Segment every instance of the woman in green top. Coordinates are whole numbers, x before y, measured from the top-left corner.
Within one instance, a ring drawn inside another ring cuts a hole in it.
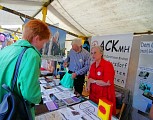
[[[19,40],[13,44],[4,48],[5,49],[0,50],[0,104],[6,91],[2,88],[2,84],[5,84],[11,87],[13,75],[14,70],[17,59],[19,55],[23,49],[23,47],[29,47],[24,54],[21,62],[18,74],[17,83],[16,87],[15,88],[16,93],[17,93],[21,96],[22,93],[23,98],[29,102],[31,104],[36,104],[40,103],[41,99],[41,94],[40,87],[38,79],[40,72],[41,56],[38,50],[39,50],[43,47],[44,43],[48,42],[51,36],[50,30],[49,29],[47,25],[43,22],[39,20],[30,20],[24,27],[22,40]],[[35,116],[33,107],[31,107],[31,111],[33,118],[33,120]]]

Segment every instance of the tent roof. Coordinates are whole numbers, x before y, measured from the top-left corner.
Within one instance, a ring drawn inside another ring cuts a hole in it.
[[[98,0],[54,0],[48,7],[47,17],[46,18],[46,22],[66,30],[81,36],[89,36],[102,35],[117,34],[128,33],[153,31],[153,13],[152,15],[153,7],[153,0]],[[47,2],[49,1],[47,0],[1,0],[0,5],[14,10],[25,14],[31,16],[35,15],[42,7],[46,1]],[[12,14],[2,10],[0,12],[0,25],[21,25],[24,23],[23,22],[20,17]],[[42,13],[40,12],[39,14],[35,16],[35,18],[42,19]]]

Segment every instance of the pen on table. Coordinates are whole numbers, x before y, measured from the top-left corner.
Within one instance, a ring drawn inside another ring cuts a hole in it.
[[[88,120],[82,116],[81,119],[84,120]]]
[[[68,120],[63,113],[60,112],[63,117],[67,120]]]
[[[72,106],[68,106],[70,109],[75,110]]]

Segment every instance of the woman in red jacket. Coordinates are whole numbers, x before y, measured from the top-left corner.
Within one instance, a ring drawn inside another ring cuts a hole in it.
[[[115,72],[113,66],[111,62],[107,61],[103,58],[103,51],[100,46],[94,46],[96,47],[92,47],[91,52],[91,56],[94,62],[93,63],[90,68],[89,75],[87,83],[87,91],[90,91],[89,99],[98,104],[100,98],[104,98],[113,103],[113,115],[116,115],[116,100],[115,95],[114,82],[114,78]]]

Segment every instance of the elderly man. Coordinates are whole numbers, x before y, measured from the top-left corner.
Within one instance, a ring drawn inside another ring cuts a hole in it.
[[[74,39],[71,44],[72,45],[72,49],[70,50],[69,54],[64,63],[65,68],[68,64],[69,71],[68,71],[71,75],[72,73],[72,77],[74,80],[74,85],[75,93],[78,97],[79,96],[82,94],[83,88],[84,83],[85,75],[89,69],[90,61],[90,55],[88,51],[83,48],[82,47],[82,41],[79,39]]]

